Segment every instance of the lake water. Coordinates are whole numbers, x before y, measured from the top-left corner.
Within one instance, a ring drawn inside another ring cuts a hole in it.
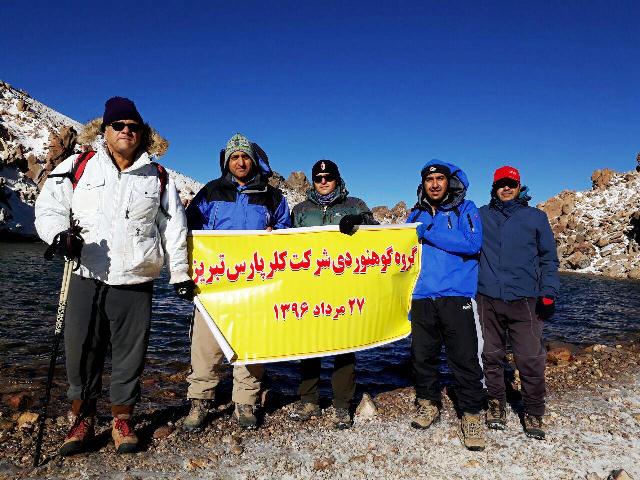
[[[44,245],[37,243],[0,243],[0,373],[0,394],[24,388],[35,389],[43,387],[46,374],[62,272],[62,262],[43,260]],[[547,339],[582,345],[597,343],[613,344],[631,340],[640,330],[640,282],[564,273],[561,277],[561,293],[555,317],[545,325],[544,333]],[[186,390],[185,383],[161,381],[172,374],[185,370],[189,363],[189,340],[188,335],[192,306],[178,299],[164,277],[155,284],[152,326],[145,377],[151,378],[144,388],[145,394],[144,401],[150,404],[181,401]],[[359,391],[377,392],[410,385],[409,339],[358,353],[357,374]],[[293,394],[297,386],[298,372],[295,362],[270,364],[268,372],[271,387],[286,395]],[[56,377],[55,398],[62,399],[64,395],[64,375],[61,359]],[[323,377],[328,378],[331,362],[323,361]],[[324,382],[324,393],[328,390],[328,382]]]

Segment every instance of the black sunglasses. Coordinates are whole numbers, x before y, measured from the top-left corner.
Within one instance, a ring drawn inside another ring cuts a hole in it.
[[[514,189],[518,187],[519,186],[519,182],[515,180],[511,179],[502,179],[495,183],[496,190],[497,189],[502,188],[507,186],[512,189]]]
[[[128,128],[131,133],[136,133],[140,131],[142,127],[143,126],[137,123],[126,123],[118,121],[114,122],[109,125],[116,131],[120,131],[124,130],[125,127],[129,127]]]
[[[336,180],[336,177],[332,174],[324,174],[322,175],[318,174],[320,175],[315,175],[313,178],[314,183],[322,183],[322,179],[324,179],[328,182],[335,180]]]

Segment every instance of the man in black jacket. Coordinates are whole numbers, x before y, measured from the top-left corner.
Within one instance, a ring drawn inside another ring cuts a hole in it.
[[[371,225],[378,224],[365,202],[358,198],[348,196],[348,192],[337,165],[329,160],[319,160],[312,168],[313,188],[307,192],[308,199],[294,207],[292,214],[292,227],[306,227],[328,225],[339,225],[340,231],[345,234],[350,234],[356,225],[366,224]],[[352,399],[355,393],[355,354],[351,352],[335,356],[331,381],[333,390],[333,419],[335,427],[339,429],[349,428],[352,424],[349,410]],[[304,421],[320,415],[318,386],[320,378],[321,366],[321,358],[312,358],[301,361],[301,370],[302,380],[298,391],[301,398],[291,415],[294,420]]]
[[[545,381],[544,377],[546,353],[542,340],[543,321],[553,316],[559,287],[558,264],[555,241],[546,214],[538,209],[528,206],[527,187],[521,187],[519,170],[509,166],[504,166],[495,171],[490,204],[480,208],[480,212],[484,233],[481,252],[477,301],[484,340],[483,361],[489,400],[486,422],[489,428],[503,430],[506,424],[506,397],[503,366],[506,354],[506,341],[508,335],[521,380],[524,409],[523,423],[526,435],[540,440],[545,438],[542,420],[544,412]]]

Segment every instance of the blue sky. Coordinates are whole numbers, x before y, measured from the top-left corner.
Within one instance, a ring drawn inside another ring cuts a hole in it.
[[[55,2],[0,0],[3,23],[0,33],[0,78],[27,91],[36,99],[81,122],[101,115],[105,99],[116,94],[134,99],[143,117],[172,143],[162,163],[204,182],[219,175],[217,153],[236,130],[244,133],[265,149],[275,170],[286,176],[295,169],[308,174],[317,158],[336,160],[352,194],[365,199],[370,206],[406,201],[413,205],[421,165],[433,157],[459,164],[472,182],[468,197],[480,204],[486,203],[494,169],[507,163],[518,167],[538,203],[564,189],[588,189],[595,168],[633,169],[640,144],[640,1],[472,2],[441,1],[435,2],[213,2]]]

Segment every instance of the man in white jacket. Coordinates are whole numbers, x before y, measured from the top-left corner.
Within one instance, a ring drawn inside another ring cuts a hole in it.
[[[101,128],[103,138],[94,143],[97,152],[88,160],[83,155],[72,155],[55,168],[47,180],[36,202],[36,226],[39,236],[54,247],[57,253],[68,258],[79,258],[80,265],[70,284],[64,332],[67,374],[69,383],[68,396],[71,401],[72,426],[60,450],[61,456],[81,452],[93,436],[97,401],[101,391],[102,375],[107,348],[111,343],[112,367],[110,391],[113,419],[112,435],[119,454],[137,451],[138,441],[131,421],[134,407],[140,396],[140,376],[143,370],[149,335],[153,280],[159,277],[163,263],[167,263],[170,279],[180,298],[193,299],[193,283],[188,273],[186,216],[173,181],[167,178],[166,171],[150,160],[148,152],[152,144],[151,127],[144,123],[132,100],[114,96],[106,102]],[[70,221],[78,226],[70,230]]]

